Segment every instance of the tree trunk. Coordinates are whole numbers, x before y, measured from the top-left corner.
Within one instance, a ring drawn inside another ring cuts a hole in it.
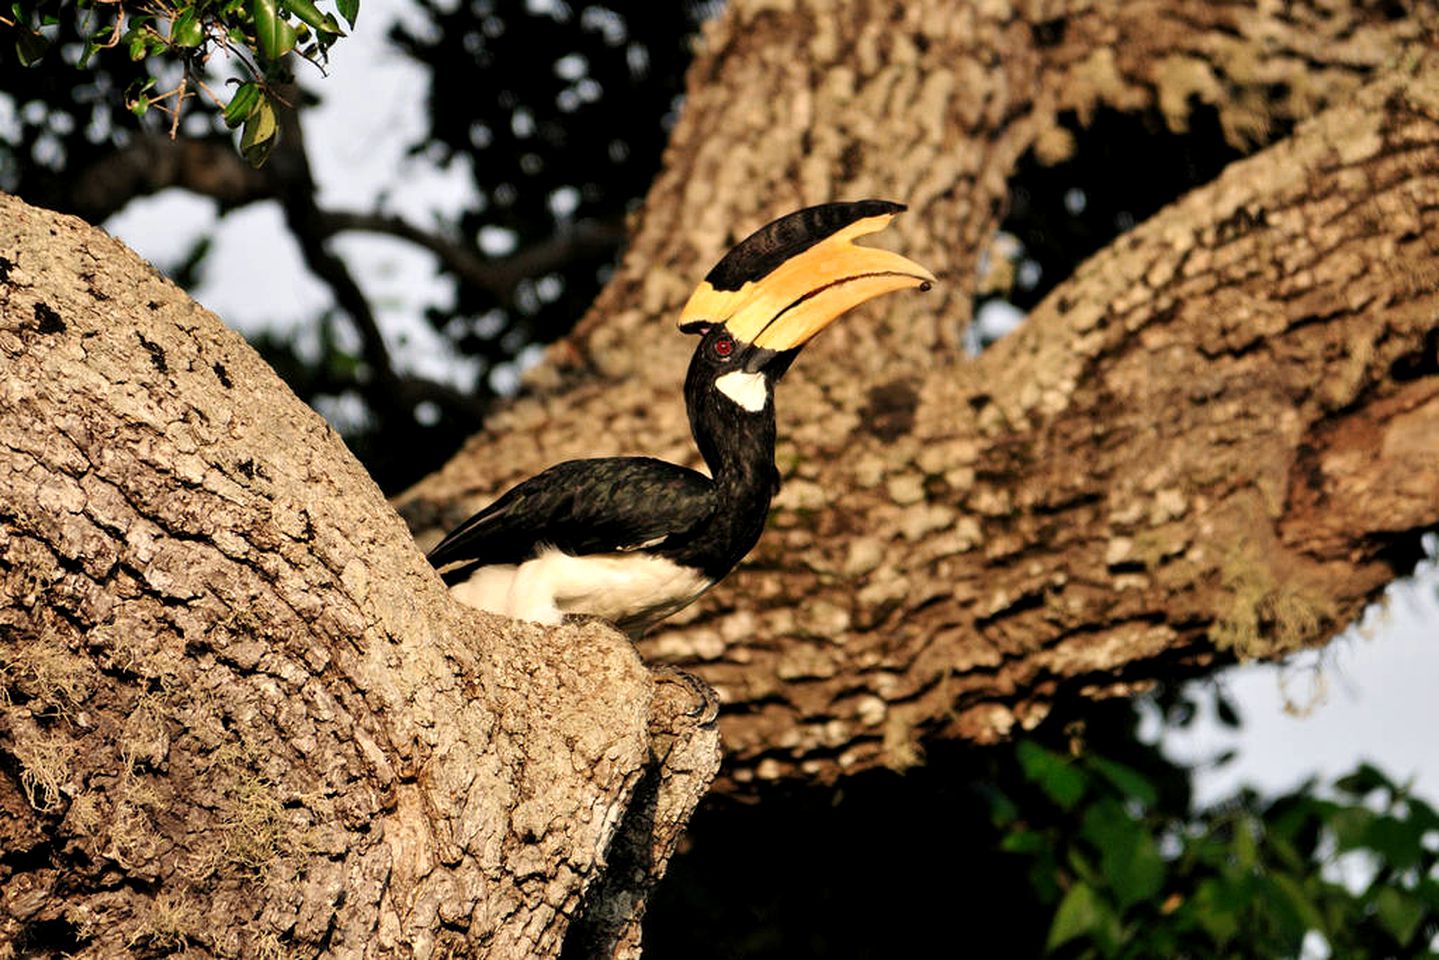
[[[81,223],[0,198],[0,753],[0,957],[156,955],[186,949],[211,956],[485,956],[636,955],[645,894],[662,872],[682,826],[719,765],[709,690],[672,671],[650,674],[624,637],[598,622],[548,630],[478,614],[452,603],[396,515],[332,431],[294,398],[247,345],[110,237]]]
[[[522,397],[446,467],[401,499],[423,542],[527,475],[566,457],[645,453],[696,465],[679,393],[689,341],[671,327],[683,298],[726,246],[772,216],[809,203],[873,195],[909,203],[889,243],[937,272],[944,282],[930,297],[895,296],[841,321],[804,355],[778,390],[783,487],[761,546],[729,581],[641,645],[642,654],[698,672],[720,692],[728,784],[790,777],[826,780],[875,765],[906,767],[935,737],[989,741],[1038,722],[1058,698],[1122,693],[1237,656],[1273,656],[1327,640],[1417,560],[1419,534],[1439,521],[1439,178],[1439,91],[1428,6],[1394,18],[1358,5],[1055,4],[1021,18],[1004,3],[734,3],[706,33],[706,48],[691,72],[687,104],[623,265],[575,336],[554,348]],[[1006,180],[1024,154],[1059,160],[1074,146],[1060,116],[1156,109],[1178,130],[1196,101],[1214,106],[1229,139],[1250,146],[1320,109],[1324,112],[1118,240],[1053,291],[1018,332],[975,360],[957,348],[976,290],[980,259],[1005,207]]]

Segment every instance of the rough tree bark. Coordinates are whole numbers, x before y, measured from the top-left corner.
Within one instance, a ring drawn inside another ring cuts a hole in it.
[[[911,765],[929,738],[993,739],[1039,721],[1058,697],[1120,693],[1233,656],[1270,656],[1325,641],[1415,561],[1419,532],[1439,522],[1439,241],[1439,79],[1431,52],[1434,12],[1325,4],[1065,3],[781,3],[735,0],[707,33],[682,116],[622,267],[575,336],[556,347],[521,398],[443,470],[406,494],[401,509],[424,540],[521,477],[569,456],[644,452],[695,464],[678,391],[689,343],[669,326],[691,285],[730,242],[773,215],[811,202],[876,195],[909,203],[889,242],[942,276],[931,297],[894,297],[842,321],[806,352],[779,390],[782,489],[765,539],[739,572],[640,650],[703,675],[720,693],[728,784],[791,777],[825,780],[875,765]],[[1181,129],[1196,102],[1214,106],[1231,141],[1251,145],[1319,110],[1324,112],[1120,239],[1055,290],[1017,333],[974,360],[957,348],[976,288],[979,259],[1005,208],[1006,179],[1026,151],[1057,160],[1074,147],[1060,116],[1153,109]]]
[[[639,916],[689,814],[719,765],[710,692],[673,671],[651,674],[622,635],[597,622],[550,631],[470,612],[452,603],[390,506],[330,429],[292,396],[250,348],[121,245],[81,222],[0,199],[0,957],[157,955],[182,950],[209,956],[535,956],[637,954]]]

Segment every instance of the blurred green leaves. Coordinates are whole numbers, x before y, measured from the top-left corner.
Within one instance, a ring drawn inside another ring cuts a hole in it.
[[[213,102],[231,128],[242,127],[238,149],[250,163],[258,167],[268,156],[278,137],[277,111],[284,105],[274,91],[277,84],[290,82],[290,53],[322,65],[331,45],[345,33],[336,17],[317,6],[314,0],[143,0],[133,5],[119,5],[106,0],[13,0],[8,16],[0,16],[0,30],[10,31],[17,59],[28,67],[51,52],[51,34],[61,15],[79,17],[86,41],[73,66],[84,70],[94,57],[118,49],[134,63],[179,63],[183,69],[181,82],[167,90],[156,90],[156,72],[127,92],[126,107],[138,117],[157,107],[168,113],[173,137],[188,101],[199,95]],[[207,83],[209,65],[216,53],[239,70],[243,79],[229,81],[233,91],[227,95],[225,85]],[[358,14],[358,0],[337,0],[336,10],[352,27]]]
[[[266,60],[278,60],[294,48],[297,36],[295,28],[285,17],[281,16],[275,0],[252,0],[251,7],[257,41],[260,52]]]
[[[1072,886],[1061,902],[1055,914],[1046,946],[1051,950],[1078,938],[1094,941],[1111,950],[1118,945],[1121,931],[1113,910],[1102,895],[1087,883],[1080,881]]]
[[[1073,809],[1082,797],[1086,788],[1086,778],[1083,772],[1068,760],[1030,741],[1024,741],[1017,746],[1016,753],[1023,772],[1030,781],[1038,785],[1053,802],[1066,811]]]
[[[14,19],[2,18],[15,33],[14,47],[18,61],[27,66],[38,61],[49,49],[50,39],[31,25],[38,21],[41,27],[50,25],[53,19],[53,14],[44,14],[26,9],[26,4],[18,0],[11,5],[11,13]]]
[[[242,154],[248,162],[257,168],[263,164],[276,140],[277,130],[277,121],[271,98],[263,95],[256,95],[252,109],[248,110],[242,121],[243,125],[240,147]]]
[[[1426,956],[1439,934],[1439,818],[1432,807],[1367,763],[1322,791],[1311,782],[1268,802],[1248,791],[1212,810],[1193,811],[1170,802],[1142,772],[1117,761],[1080,751],[1068,756],[1030,741],[1017,745],[1015,756],[1025,786],[1010,793],[990,792],[991,819],[1002,829],[1001,849],[1029,861],[1029,880],[1038,900],[1053,905],[1045,949],[1052,956],[1092,958],[1141,958],[1165,956],[1298,957],[1307,938],[1322,937],[1331,956]]]
[[[179,48],[192,48],[197,47],[204,41],[204,28],[194,7],[185,10],[171,22],[170,37],[170,42]]]
[[[1072,704],[1017,740],[983,749],[934,747],[921,768],[859,775],[833,790],[774,791],[743,811],[718,807],[695,818],[690,851],[676,858],[646,917],[646,954],[695,960],[900,957],[1109,958],[1141,960],[1414,958],[1429,956],[1439,930],[1439,878],[1434,877],[1439,828],[1429,804],[1369,765],[1333,783],[1305,783],[1276,798],[1243,791],[1203,807],[1193,801],[1194,766],[1182,766],[1162,750],[1155,735],[1222,713],[1239,720],[1221,687],[1193,685],[1163,687],[1137,704],[1118,700]]]

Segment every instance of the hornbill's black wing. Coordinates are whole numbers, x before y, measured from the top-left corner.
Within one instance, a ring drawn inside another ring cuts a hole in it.
[[[638,548],[689,532],[713,513],[717,499],[712,480],[695,471],[652,458],[604,458],[562,462],[515,486],[447,535],[427,556],[449,584],[465,580],[478,566],[520,563],[534,556],[541,547],[552,546],[576,556]]]

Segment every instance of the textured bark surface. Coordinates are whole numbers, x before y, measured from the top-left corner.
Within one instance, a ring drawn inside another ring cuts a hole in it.
[[[566,457],[645,453],[695,465],[679,390],[690,341],[673,332],[673,319],[692,286],[727,245],[775,214],[820,201],[876,195],[910,204],[884,241],[933,269],[944,282],[929,296],[893,296],[836,324],[801,359],[778,391],[783,487],[761,546],[729,581],[640,646],[645,656],[694,668],[719,691],[730,782],[793,777],[828,779],[865,767],[914,763],[928,737],[990,740],[1040,720],[1057,697],[1116,693],[1226,657],[1277,654],[1329,638],[1413,560],[1418,531],[1439,522],[1439,272],[1439,82],[1430,56],[1434,11],[1309,4],[1124,3],[735,3],[708,29],[681,120],[622,267],[575,336],[553,349],[530,389],[449,465],[403,497],[402,510],[424,541],[521,478]],[[1020,331],[975,360],[957,349],[977,285],[979,260],[1004,211],[1007,179],[1026,152],[1057,160],[1074,147],[1061,116],[1154,109],[1179,130],[1194,103],[1213,105],[1231,142],[1254,147],[1301,118],[1319,116],[1119,239],[1054,291]]]
[[[0,956],[216,955],[449,956],[634,955],[635,924],[690,812],[719,766],[712,703],[703,685],[650,674],[624,636],[597,622],[547,630],[477,614],[452,603],[390,506],[329,428],[290,394],[251,349],[117,242],[79,222],[0,199]],[[626,876],[601,884],[612,847],[625,853]]]

